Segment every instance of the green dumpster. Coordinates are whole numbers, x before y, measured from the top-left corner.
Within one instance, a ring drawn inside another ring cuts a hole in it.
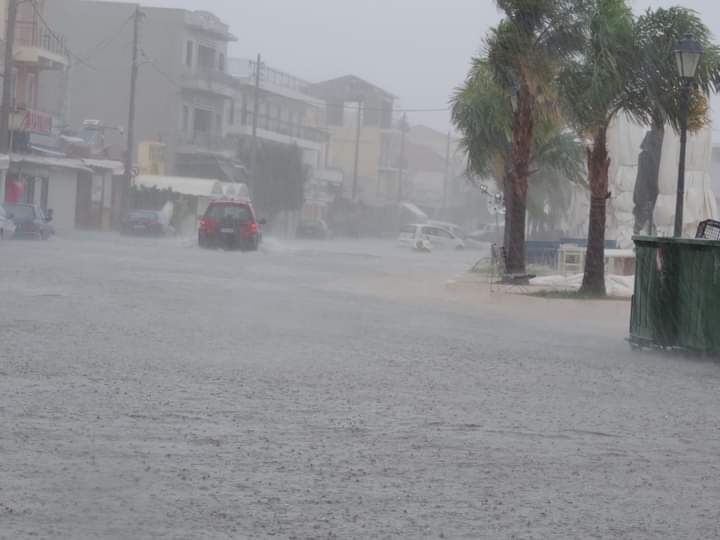
[[[646,237],[635,237],[636,263],[635,290],[632,303],[630,327],[630,341],[637,344],[648,344],[666,348],[677,348],[706,353],[720,353],[720,241]]]

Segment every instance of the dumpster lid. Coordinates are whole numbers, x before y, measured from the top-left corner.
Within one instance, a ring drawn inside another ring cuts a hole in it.
[[[636,245],[669,245],[673,244],[678,245],[687,245],[720,248],[720,241],[712,240],[689,238],[661,237],[641,236],[634,236],[633,240]]]

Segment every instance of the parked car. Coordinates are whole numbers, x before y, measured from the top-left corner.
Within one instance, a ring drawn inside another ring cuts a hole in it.
[[[442,227],[425,224],[415,224],[403,227],[397,241],[398,246],[416,249],[422,245],[427,250],[428,243],[431,249],[452,249],[461,250],[465,248],[465,244],[463,240]]]
[[[227,249],[239,248],[243,250],[254,251],[258,249],[262,239],[262,235],[258,225],[265,225],[265,220],[257,220],[252,206],[249,201],[221,200],[210,203],[199,224],[198,239],[199,247],[221,247]]]
[[[51,208],[45,213],[40,206],[22,203],[4,203],[3,206],[6,214],[14,223],[16,227],[14,238],[29,238],[46,240],[56,232],[50,222],[53,218]]]
[[[130,210],[122,221],[121,226],[121,233],[125,234],[146,235],[151,235],[160,236],[170,234],[174,232],[169,223],[168,219],[163,212],[151,210]]]
[[[3,206],[0,204],[0,240],[12,238],[14,235],[16,230],[16,226],[14,222],[8,216]]]
[[[464,240],[467,235],[465,231],[458,225],[452,223],[432,220],[426,222],[427,225],[436,226],[451,232],[452,234],[461,239]]]
[[[299,225],[296,232],[297,238],[320,239],[326,239],[331,236],[330,229],[324,220],[303,220]]]

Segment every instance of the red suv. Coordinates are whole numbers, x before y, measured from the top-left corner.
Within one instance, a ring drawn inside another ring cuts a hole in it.
[[[198,234],[198,240],[200,247],[221,247],[227,249],[239,248],[243,250],[254,251],[258,249],[262,236],[258,226],[265,224],[264,220],[257,221],[252,206],[248,201],[222,200],[211,202],[200,222]]]

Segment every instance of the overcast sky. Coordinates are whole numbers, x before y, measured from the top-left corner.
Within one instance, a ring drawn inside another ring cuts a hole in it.
[[[230,25],[239,40],[232,48],[232,54],[249,58],[260,52],[268,64],[308,80],[318,81],[350,73],[355,74],[394,93],[404,108],[444,108],[453,90],[464,78],[470,57],[480,49],[485,31],[500,19],[494,0],[179,0],[142,0],[142,4],[212,11]],[[637,13],[651,6],[667,7],[680,4],[699,12],[715,34],[720,34],[720,2],[716,0],[630,0]],[[443,131],[449,127],[448,113],[411,114],[411,122],[428,124]]]

